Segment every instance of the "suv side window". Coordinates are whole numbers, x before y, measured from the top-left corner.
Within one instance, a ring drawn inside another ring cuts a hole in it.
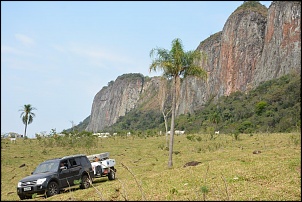
[[[74,159],[76,158],[71,158],[73,159],[69,159],[69,160],[71,167],[74,167],[79,165],[79,163],[76,163],[78,162]]]
[[[60,168],[63,167],[65,167],[67,170],[69,167],[67,160],[65,160],[60,163]]]
[[[80,158],[81,157],[77,157],[76,159],[75,157],[76,165],[81,165]]]
[[[89,160],[87,158],[83,157],[81,157],[81,165],[83,165],[90,164]]]

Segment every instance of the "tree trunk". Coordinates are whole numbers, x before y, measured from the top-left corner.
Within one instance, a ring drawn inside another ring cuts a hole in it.
[[[170,169],[173,165],[172,156],[173,152],[174,138],[174,126],[175,118],[176,102],[176,84],[177,80],[175,76],[174,78],[173,94],[172,105],[172,113],[171,122],[170,135],[169,152],[169,157],[168,166]]]
[[[169,148],[169,144],[168,133],[167,135],[168,130],[167,115],[169,114],[171,110],[169,110],[165,115],[165,108],[166,92],[167,84],[167,80],[162,78],[161,80],[161,84],[159,90],[158,96],[160,103],[160,108],[162,112],[164,118],[165,124],[165,128],[166,144],[166,148]]]
[[[166,142],[166,146],[168,149],[169,145],[168,136],[167,132],[168,132],[167,120],[166,116],[162,110],[162,112],[164,117],[165,125],[165,130]]]
[[[24,139],[26,136],[27,126],[27,122],[25,125],[25,126]]]

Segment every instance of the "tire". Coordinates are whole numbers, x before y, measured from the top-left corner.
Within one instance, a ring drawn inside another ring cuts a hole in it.
[[[53,181],[49,183],[48,186],[46,193],[47,198],[48,197],[51,197],[52,196],[60,193],[59,187],[57,183]]]
[[[80,187],[82,189],[86,189],[90,187],[90,180],[87,175],[83,175],[81,180],[82,180]]]
[[[23,195],[18,195],[21,201],[22,200],[29,199],[31,197],[21,194]]]
[[[115,178],[115,171],[114,167],[111,167],[109,172],[108,175],[108,179],[110,180],[114,180]]]

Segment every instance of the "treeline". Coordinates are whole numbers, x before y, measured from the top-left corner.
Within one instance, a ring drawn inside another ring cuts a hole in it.
[[[289,74],[277,79],[272,80],[262,83],[254,90],[247,93],[241,92],[235,92],[228,96],[224,96],[219,99],[217,103],[209,102],[206,107],[193,115],[188,115],[180,116],[177,121],[178,126],[197,132],[210,132],[214,130],[219,130],[225,133],[238,133],[289,132],[299,131],[301,127],[301,79],[300,75],[295,75]]]
[[[191,114],[184,114],[176,117],[175,126],[176,130],[184,130],[188,133],[212,133],[218,129],[221,133],[234,134],[242,133],[285,132],[290,132],[299,131],[301,127],[301,78],[299,74],[289,74],[279,78],[262,83],[255,89],[248,92],[235,92],[227,96],[220,97],[217,102],[210,99],[202,109]],[[110,127],[106,127],[103,131],[121,133],[126,134],[129,130],[133,134],[144,134],[151,135],[158,134],[159,131],[165,132],[165,128],[164,119],[162,113],[158,111],[141,111],[138,109],[133,109],[124,116],[120,117],[116,123]],[[85,129],[89,121],[89,116],[84,122],[75,127],[80,131]],[[170,119],[168,119],[168,131],[170,126]]]

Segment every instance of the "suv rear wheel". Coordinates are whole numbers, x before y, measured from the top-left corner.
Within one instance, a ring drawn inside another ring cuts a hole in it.
[[[80,188],[85,189],[89,188],[90,186],[90,180],[87,175],[83,175],[82,177],[82,181],[80,187]]]
[[[59,188],[57,183],[53,181],[49,183],[46,193],[46,196],[49,197],[54,195],[59,194]]]

